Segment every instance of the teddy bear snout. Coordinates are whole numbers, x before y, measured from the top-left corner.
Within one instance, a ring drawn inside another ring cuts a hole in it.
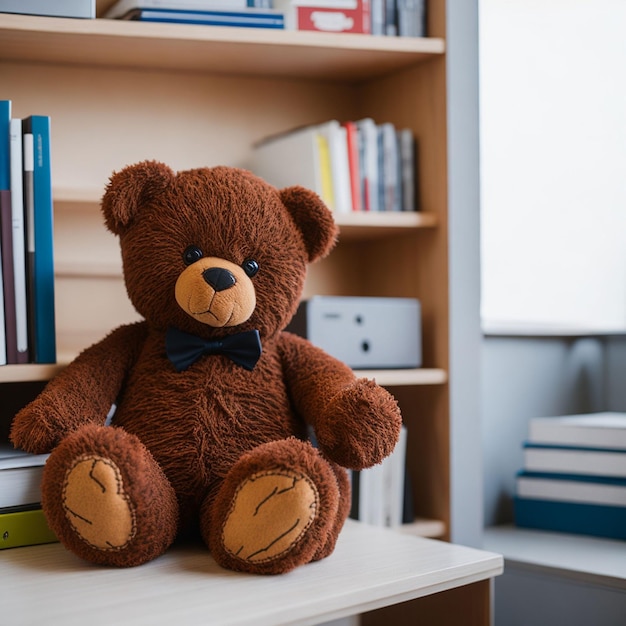
[[[202,276],[206,283],[212,287],[217,292],[223,291],[234,286],[237,282],[235,276],[227,269],[219,267],[212,267],[205,270],[202,274]]]

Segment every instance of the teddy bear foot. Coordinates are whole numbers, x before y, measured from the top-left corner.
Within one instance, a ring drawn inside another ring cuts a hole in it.
[[[243,456],[230,471],[213,502],[203,507],[201,522],[203,536],[217,562],[227,568],[259,574],[280,574],[326,555],[330,552],[347,511],[339,504],[340,494],[338,481],[329,463],[308,443],[293,438],[261,445]]]
[[[315,520],[319,502],[319,495],[313,482],[303,474],[285,470],[274,470],[252,475],[240,485],[234,497],[231,510],[225,521],[223,529],[223,547],[231,555],[249,564],[274,560],[292,550]]]
[[[52,453],[46,464],[42,481],[42,505],[50,527],[66,547],[85,560],[104,565],[129,566],[139,565],[160,555],[174,540],[178,522],[178,507],[174,491],[152,456],[137,438],[117,428],[90,425],[83,427],[65,439]]]
[[[134,507],[128,495],[125,491],[120,470],[112,460],[98,456],[85,456],[77,459],[73,467],[67,472],[63,487],[63,499],[62,504],[67,518],[77,535],[89,545],[100,550],[122,550],[134,537],[137,531]]]

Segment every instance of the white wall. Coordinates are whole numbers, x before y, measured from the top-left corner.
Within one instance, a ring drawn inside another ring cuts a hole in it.
[[[481,195],[482,315],[485,330],[525,326],[545,328],[626,329],[626,2],[622,0],[480,0]]]

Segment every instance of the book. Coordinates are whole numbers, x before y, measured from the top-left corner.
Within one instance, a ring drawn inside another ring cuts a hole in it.
[[[2,272],[2,280],[5,329],[6,363],[11,364],[17,363],[17,336],[13,254],[12,200],[10,190],[3,190],[0,205],[0,253]]]
[[[396,0],[397,12],[398,35],[402,37],[422,37],[426,36],[426,0]]]
[[[34,283],[35,263],[35,236],[34,231],[35,225],[34,190],[34,139],[32,133],[23,132],[23,172],[24,204],[24,217],[26,236],[25,246],[26,250],[26,276],[27,298],[27,331],[30,361],[34,363],[35,347],[34,343],[35,333],[35,309],[32,291]]]
[[[38,507],[20,507],[0,509],[0,549],[14,548],[55,542],[59,540],[49,527],[42,509]]]
[[[22,120],[18,118],[12,118],[10,125],[10,176],[12,219],[12,241],[15,302],[17,363],[21,364],[29,362],[28,339],[27,306],[26,276],[25,223],[24,215],[23,152]]]
[[[24,133],[33,135],[33,177],[34,222],[32,226],[34,230],[34,264],[29,296],[32,301],[32,309],[34,316],[32,327],[34,331],[32,341],[34,361],[38,363],[56,363],[56,354],[54,286],[53,221],[53,211],[51,173],[51,125],[49,116],[34,115],[23,119]]]
[[[562,474],[534,472],[524,471],[519,472],[516,478],[516,496],[536,500],[544,500],[574,502],[607,506],[619,506],[626,507],[626,478],[572,474]]]
[[[602,476],[626,477],[626,449],[608,449],[551,445],[537,444],[526,442],[523,447],[524,461],[524,469],[533,472],[542,472],[568,474],[576,474]]]
[[[274,0],[274,7],[284,12],[286,16],[287,28],[298,30],[340,33],[352,33],[369,34],[371,30],[371,19],[370,0]]]
[[[520,527],[619,539],[626,540],[626,507],[591,504],[563,501],[557,501],[519,497],[513,499],[515,524]]]
[[[404,211],[417,211],[415,189],[416,154],[415,145],[415,139],[413,133],[410,129],[401,129],[397,131],[399,152],[401,189],[401,209]]]
[[[307,126],[266,138],[254,145],[246,165],[248,169],[278,188],[300,185],[317,193],[330,208],[334,208],[334,199],[332,195],[332,178],[330,172],[330,153],[326,138],[321,135],[317,126]]]
[[[0,0],[0,12],[36,15],[56,17],[83,18],[90,18],[92,19],[96,17],[96,0],[56,0],[52,2],[49,0]]]
[[[0,443],[0,508],[38,504],[41,500],[41,480],[44,466],[49,454],[32,454],[17,450],[9,444]]]
[[[0,100],[0,219],[3,214],[10,213],[11,209],[10,186],[10,138],[11,101],[7,100]],[[5,313],[5,302],[3,272],[2,238],[0,236],[0,365],[7,364],[7,339]]]
[[[377,129],[375,121],[371,118],[364,118],[355,122],[359,133],[359,140],[363,157],[360,164],[362,168],[362,177],[364,181],[363,202],[365,211],[376,211],[380,210],[378,194],[379,179],[378,166],[378,148]]]
[[[352,205],[352,211],[363,211],[362,188],[362,184],[363,178],[361,172],[360,160],[362,147],[359,142],[359,135],[356,123],[352,121],[348,121],[343,124],[346,130],[350,186]]]
[[[119,18],[136,9],[165,9],[206,11],[207,10],[238,10],[257,6],[249,0],[119,0],[108,9],[104,14],[104,18],[114,19]]]
[[[553,417],[540,417],[532,418],[529,422],[529,442],[536,443],[616,449],[626,449],[626,413],[612,412],[601,412],[589,414],[572,415]]]
[[[195,11],[190,11],[163,9],[135,9],[124,15],[119,19],[163,23],[175,23],[220,26],[281,29],[285,27],[283,14],[278,12],[266,9],[245,9],[241,11],[223,11],[219,10]]]
[[[388,211],[398,211],[401,209],[400,186],[399,174],[400,170],[398,141],[395,126],[390,123],[383,123],[378,126],[379,140],[378,139],[379,152],[379,172],[383,172],[379,182],[379,194],[381,210]]]

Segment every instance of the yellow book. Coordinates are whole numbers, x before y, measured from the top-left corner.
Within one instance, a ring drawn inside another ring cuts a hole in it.
[[[40,508],[26,510],[21,510],[15,509],[0,509],[0,549],[27,546],[54,542],[59,541],[48,525],[43,512]]]
[[[320,196],[325,203],[331,210],[335,210],[334,201],[334,193],[331,161],[328,140],[326,136],[318,133],[316,137],[318,148],[321,184],[321,191]]]

